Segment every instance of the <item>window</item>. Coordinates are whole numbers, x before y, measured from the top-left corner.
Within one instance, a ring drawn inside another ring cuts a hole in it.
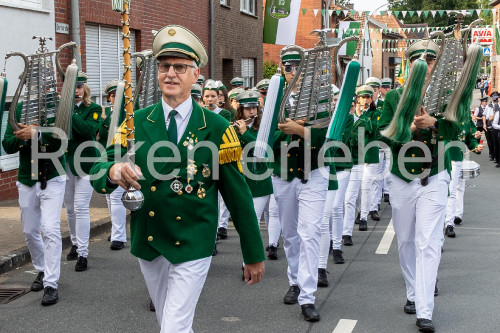
[[[256,15],[255,11],[256,5],[256,1],[254,0],[240,0],[240,11],[247,14]]]
[[[224,6],[230,6],[230,0],[220,0],[220,4]]]
[[[0,0],[0,5],[5,5],[5,6],[21,8],[37,10],[48,10],[50,9],[50,5],[51,4],[46,1],[40,0]]]
[[[247,87],[253,87],[255,83],[254,84],[255,78],[255,59],[251,58],[242,58],[241,61],[241,75],[245,82],[244,86]]]
[[[91,90],[91,94],[96,103],[102,104],[104,100],[104,94],[103,90],[106,84],[112,80],[119,80],[123,79],[123,49],[121,28],[117,27],[88,24],[86,26],[86,69],[89,77],[88,84]],[[130,37],[130,53],[135,53],[135,32],[131,30]],[[135,89],[136,70],[135,59],[132,57],[132,87]]]

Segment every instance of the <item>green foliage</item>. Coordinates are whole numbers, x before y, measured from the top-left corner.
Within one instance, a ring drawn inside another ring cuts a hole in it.
[[[491,8],[489,5],[490,0],[416,0],[404,0],[400,1],[396,0],[388,0],[389,4],[389,10],[403,11],[432,10],[453,10],[476,9],[487,9]],[[398,18],[403,20],[405,24],[427,23],[430,27],[441,26],[443,27],[455,24],[455,17],[445,14],[442,16],[437,12],[434,18],[430,12],[427,17],[423,14],[419,17],[414,14],[412,18],[407,14],[405,18],[401,18],[401,14]],[[485,22],[485,24],[492,24],[492,15],[491,11],[488,15],[480,14],[480,16]],[[475,11],[472,15],[464,19],[464,24],[467,25],[479,17]]]
[[[263,66],[263,76],[265,79],[269,79],[275,74],[278,67],[278,63],[277,65],[274,61],[269,61],[265,60]]]

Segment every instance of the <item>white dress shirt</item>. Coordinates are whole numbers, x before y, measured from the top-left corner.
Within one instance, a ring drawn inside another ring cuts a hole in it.
[[[496,112],[492,123],[492,127],[497,130],[500,130],[499,118],[500,116],[500,111],[499,111],[497,112]]]
[[[183,136],[192,113],[193,107],[191,95],[187,100],[182,103],[175,109],[177,112],[175,118],[177,126],[177,144],[181,140],[182,136]],[[174,109],[165,102],[162,97],[162,105],[164,113],[166,126],[168,132],[168,127],[170,122],[169,113]]]

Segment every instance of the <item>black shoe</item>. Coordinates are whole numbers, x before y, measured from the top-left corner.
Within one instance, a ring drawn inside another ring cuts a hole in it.
[[[343,252],[340,250],[333,250],[333,262],[336,264],[344,264],[345,262],[345,261],[343,257]]]
[[[305,305],[301,305],[302,312],[302,316],[303,314],[305,320],[311,322],[316,322],[320,320],[320,316],[318,311],[316,309],[314,304],[303,304]]]
[[[111,250],[120,250],[124,248],[124,242],[118,241],[112,241],[110,247]]]
[[[445,230],[445,234],[447,237],[454,238],[456,237],[456,232],[455,234],[454,227],[451,225],[447,225]]]
[[[384,198],[384,202],[390,202],[390,197],[388,193],[384,193],[383,198]]]
[[[151,298],[149,298],[150,302],[149,305],[149,309],[151,312],[155,312],[156,310]]]
[[[58,300],[58,293],[57,289],[50,287],[46,287],[44,290],[44,292],[41,304],[44,305],[49,305],[56,304]]]
[[[329,255],[333,253],[333,242],[334,241],[330,240]]]
[[[437,288],[438,279],[436,279],[434,294],[435,297],[439,295],[438,286]]]
[[[270,245],[269,248],[268,258],[271,260],[277,260],[278,258],[277,247]]]
[[[462,219],[459,217],[455,217],[454,220],[454,224],[459,225],[462,223]]]
[[[108,236],[107,241],[111,241],[111,236],[112,235]]]
[[[358,230],[361,231],[367,231],[368,227],[367,229],[367,221],[363,219],[360,219],[359,226]]]
[[[435,332],[435,329],[433,324],[431,320],[422,318],[417,318],[416,324],[419,329],[420,332]]]
[[[376,221],[380,221],[380,217],[377,211],[372,211],[371,213],[370,211],[370,216],[372,220]]]
[[[404,307],[404,312],[408,314],[416,314],[416,311],[415,302],[414,302],[407,300],[407,301]]]
[[[318,279],[317,286],[320,287],[328,287],[328,282],[326,269],[318,268]]]
[[[355,220],[355,224],[359,224],[360,218],[360,214],[359,212]]]
[[[87,258],[80,256],[79,255],[78,260],[75,266],[75,271],[83,271],[87,270]]]
[[[346,246],[352,246],[353,244],[352,240],[352,236],[348,235],[344,235],[342,236],[343,242],[343,244]]]
[[[44,272],[39,272],[36,278],[33,282],[31,286],[31,291],[37,292],[42,290],[44,289],[43,284]]]
[[[296,304],[298,301],[298,297],[300,293],[300,288],[296,285],[294,285],[290,287],[284,298],[284,303],[287,304]]]
[[[227,229],[222,227],[218,228],[217,236],[218,235],[220,239],[226,239],[227,237]]]
[[[77,246],[75,245],[74,244],[71,248],[71,249],[67,256],[67,261],[70,261],[77,260],[78,256],[77,250]]]
[[[213,251],[212,256],[216,256],[218,252],[216,247],[216,243],[214,246],[214,250]]]
[[[269,251],[269,245],[267,246],[266,247],[265,251]]]

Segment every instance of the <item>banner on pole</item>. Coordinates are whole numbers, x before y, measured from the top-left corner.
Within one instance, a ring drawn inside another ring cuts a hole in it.
[[[300,10],[301,0],[267,0],[266,3],[264,16],[263,41],[265,43],[281,45],[286,45],[295,44],[296,33]]]

